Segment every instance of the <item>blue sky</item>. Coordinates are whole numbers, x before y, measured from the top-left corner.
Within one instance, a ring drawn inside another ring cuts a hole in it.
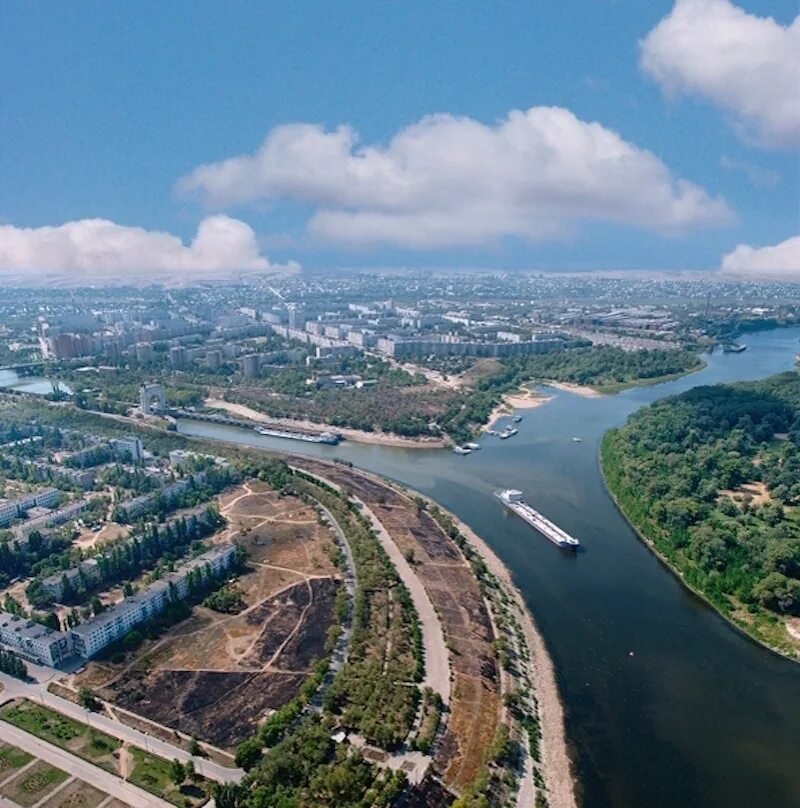
[[[0,43],[0,224],[23,228],[57,227],[68,221],[101,218],[123,225],[170,232],[189,242],[203,217],[220,212],[251,225],[271,262],[295,259],[305,266],[487,266],[567,269],[638,268],[714,269],[737,244],[775,245],[798,234],[798,159],[795,147],[742,134],[735,112],[702,92],[681,92],[669,99],[656,79],[641,69],[639,43],[673,8],[673,2],[630,0],[563,0],[556,2],[405,2],[182,3],[39,2],[4,4]],[[217,206],[206,193],[178,194],[175,184],[199,166],[254,152],[273,128],[300,121],[332,130],[345,123],[358,132],[359,143],[385,147],[394,135],[433,113],[465,116],[492,128],[512,111],[542,106],[566,108],[581,122],[597,122],[635,148],[650,151],[672,174],[724,199],[732,215],[710,225],[684,226],[666,233],[659,227],[582,215],[553,236],[531,238],[503,231],[476,243],[406,244],[402,237],[342,243],[310,233],[307,220],[330,200],[320,201],[321,191],[290,189],[273,196]],[[798,13],[795,1],[745,2],[737,5],[753,16],[770,16],[787,27]]]

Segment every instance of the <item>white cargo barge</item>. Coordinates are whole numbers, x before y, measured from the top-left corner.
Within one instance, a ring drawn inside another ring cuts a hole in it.
[[[580,542],[553,523],[525,502],[522,498],[522,492],[512,489],[495,492],[495,496],[509,509],[555,544],[562,548],[575,550],[580,546]]]
[[[306,433],[278,428],[257,426],[255,430],[258,434],[266,436],[282,438],[314,443],[320,443],[333,445],[337,445],[341,439],[338,434],[326,431],[319,433]]]

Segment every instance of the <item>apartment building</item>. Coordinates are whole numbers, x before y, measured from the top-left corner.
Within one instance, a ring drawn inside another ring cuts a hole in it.
[[[42,586],[45,592],[56,601],[61,601],[67,583],[76,589],[86,583],[91,584],[97,582],[100,578],[99,564],[96,559],[87,559],[78,565],[54,574],[42,580]]]
[[[0,501],[0,527],[6,526],[18,518],[24,517],[26,512],[32,508],[37,507],[49,508],[57,506],[59,501],[59,491],[54,488],[49,488],[23,495],[13,500]]]
[[[84,658],[90,658],[112,643],[122,638],[136,626],[163,611],[173,598],[182,599],[189,594],[189,573],[206,566],[214,576],[218,576],[233,564],[236,547],[231,544],[217,546],[145,588],[131,597],[127,598],[98,615],[71,629],[70,634],[74,653]]]
[[[27,659],[39,664],[56,667],[72,654],[71,638],[68,634],[48,628],[26,618],[0,610],[0,643]]]

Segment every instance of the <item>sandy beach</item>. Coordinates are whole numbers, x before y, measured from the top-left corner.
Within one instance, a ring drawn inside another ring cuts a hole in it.
[[[552,400],[553,396],[549,396],[532,391],[521,389],[517,392],[503,395],[501,401],[491,412],[488,420],[482,429],[487,431],[493,428],[497,421],[501,418],[512,414],[515,409],[531,409],[542,405]]]
[[[563,382],[551,381],[543,382],[544,385],[566,392],[590,398],[597,398],[602,397],[605,395],[591,387]]]
[[[355,442],[401,448],[441,448],[447,445],[443,439],[437,438],[409,438],[379,431],[368,432],[344,427],[335,427],[306,420],[302,420],[272,417],[245,405],[228,402],[217,398],[207,398],[204,403],[209,407],[224,410],[239,417],[262,423],[277,424],[291,428],[316,431],[333,430],[339,433],[347,440]]]

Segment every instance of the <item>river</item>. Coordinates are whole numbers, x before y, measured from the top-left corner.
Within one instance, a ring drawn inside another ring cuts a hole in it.
[[[640,542],[606,492],[597,462],[601,435],[644,404],[700,384],[760,378],[793,368],[800,328],[748,335],[744,354],[712,354],[704,370],[678,380],[598,399],[559,392],[552,401],[525,414],[517,436],[506,441],[484,436],[481,451],[462,458],[444,450],[407,450],[348,443],[330,447],[262,437],[248,430],[184,421],[181,432],[270,448],[345,460],[408,484],[452,510],[486,540],[508,566],[536,618],[555,663],[566,712],[567,732],[581,783],[585,808],[722,808],[760,806],[795,808],[800,805],[800,667],[750,642],[686,589]],[[565,555],[517,518],[504,511],[491,492],[506,487],[521,488],[527,501],[584,543],[585,553]]]
[[[55,382],[50,379],[38,376],[20,376],[16,371],[8,370],[0,370],[0,389],[8,389],[20,392],[44,396],[53,393]],[[58,382],[59,388],[66,393],[71,394],[70,388],[62,382]]]

